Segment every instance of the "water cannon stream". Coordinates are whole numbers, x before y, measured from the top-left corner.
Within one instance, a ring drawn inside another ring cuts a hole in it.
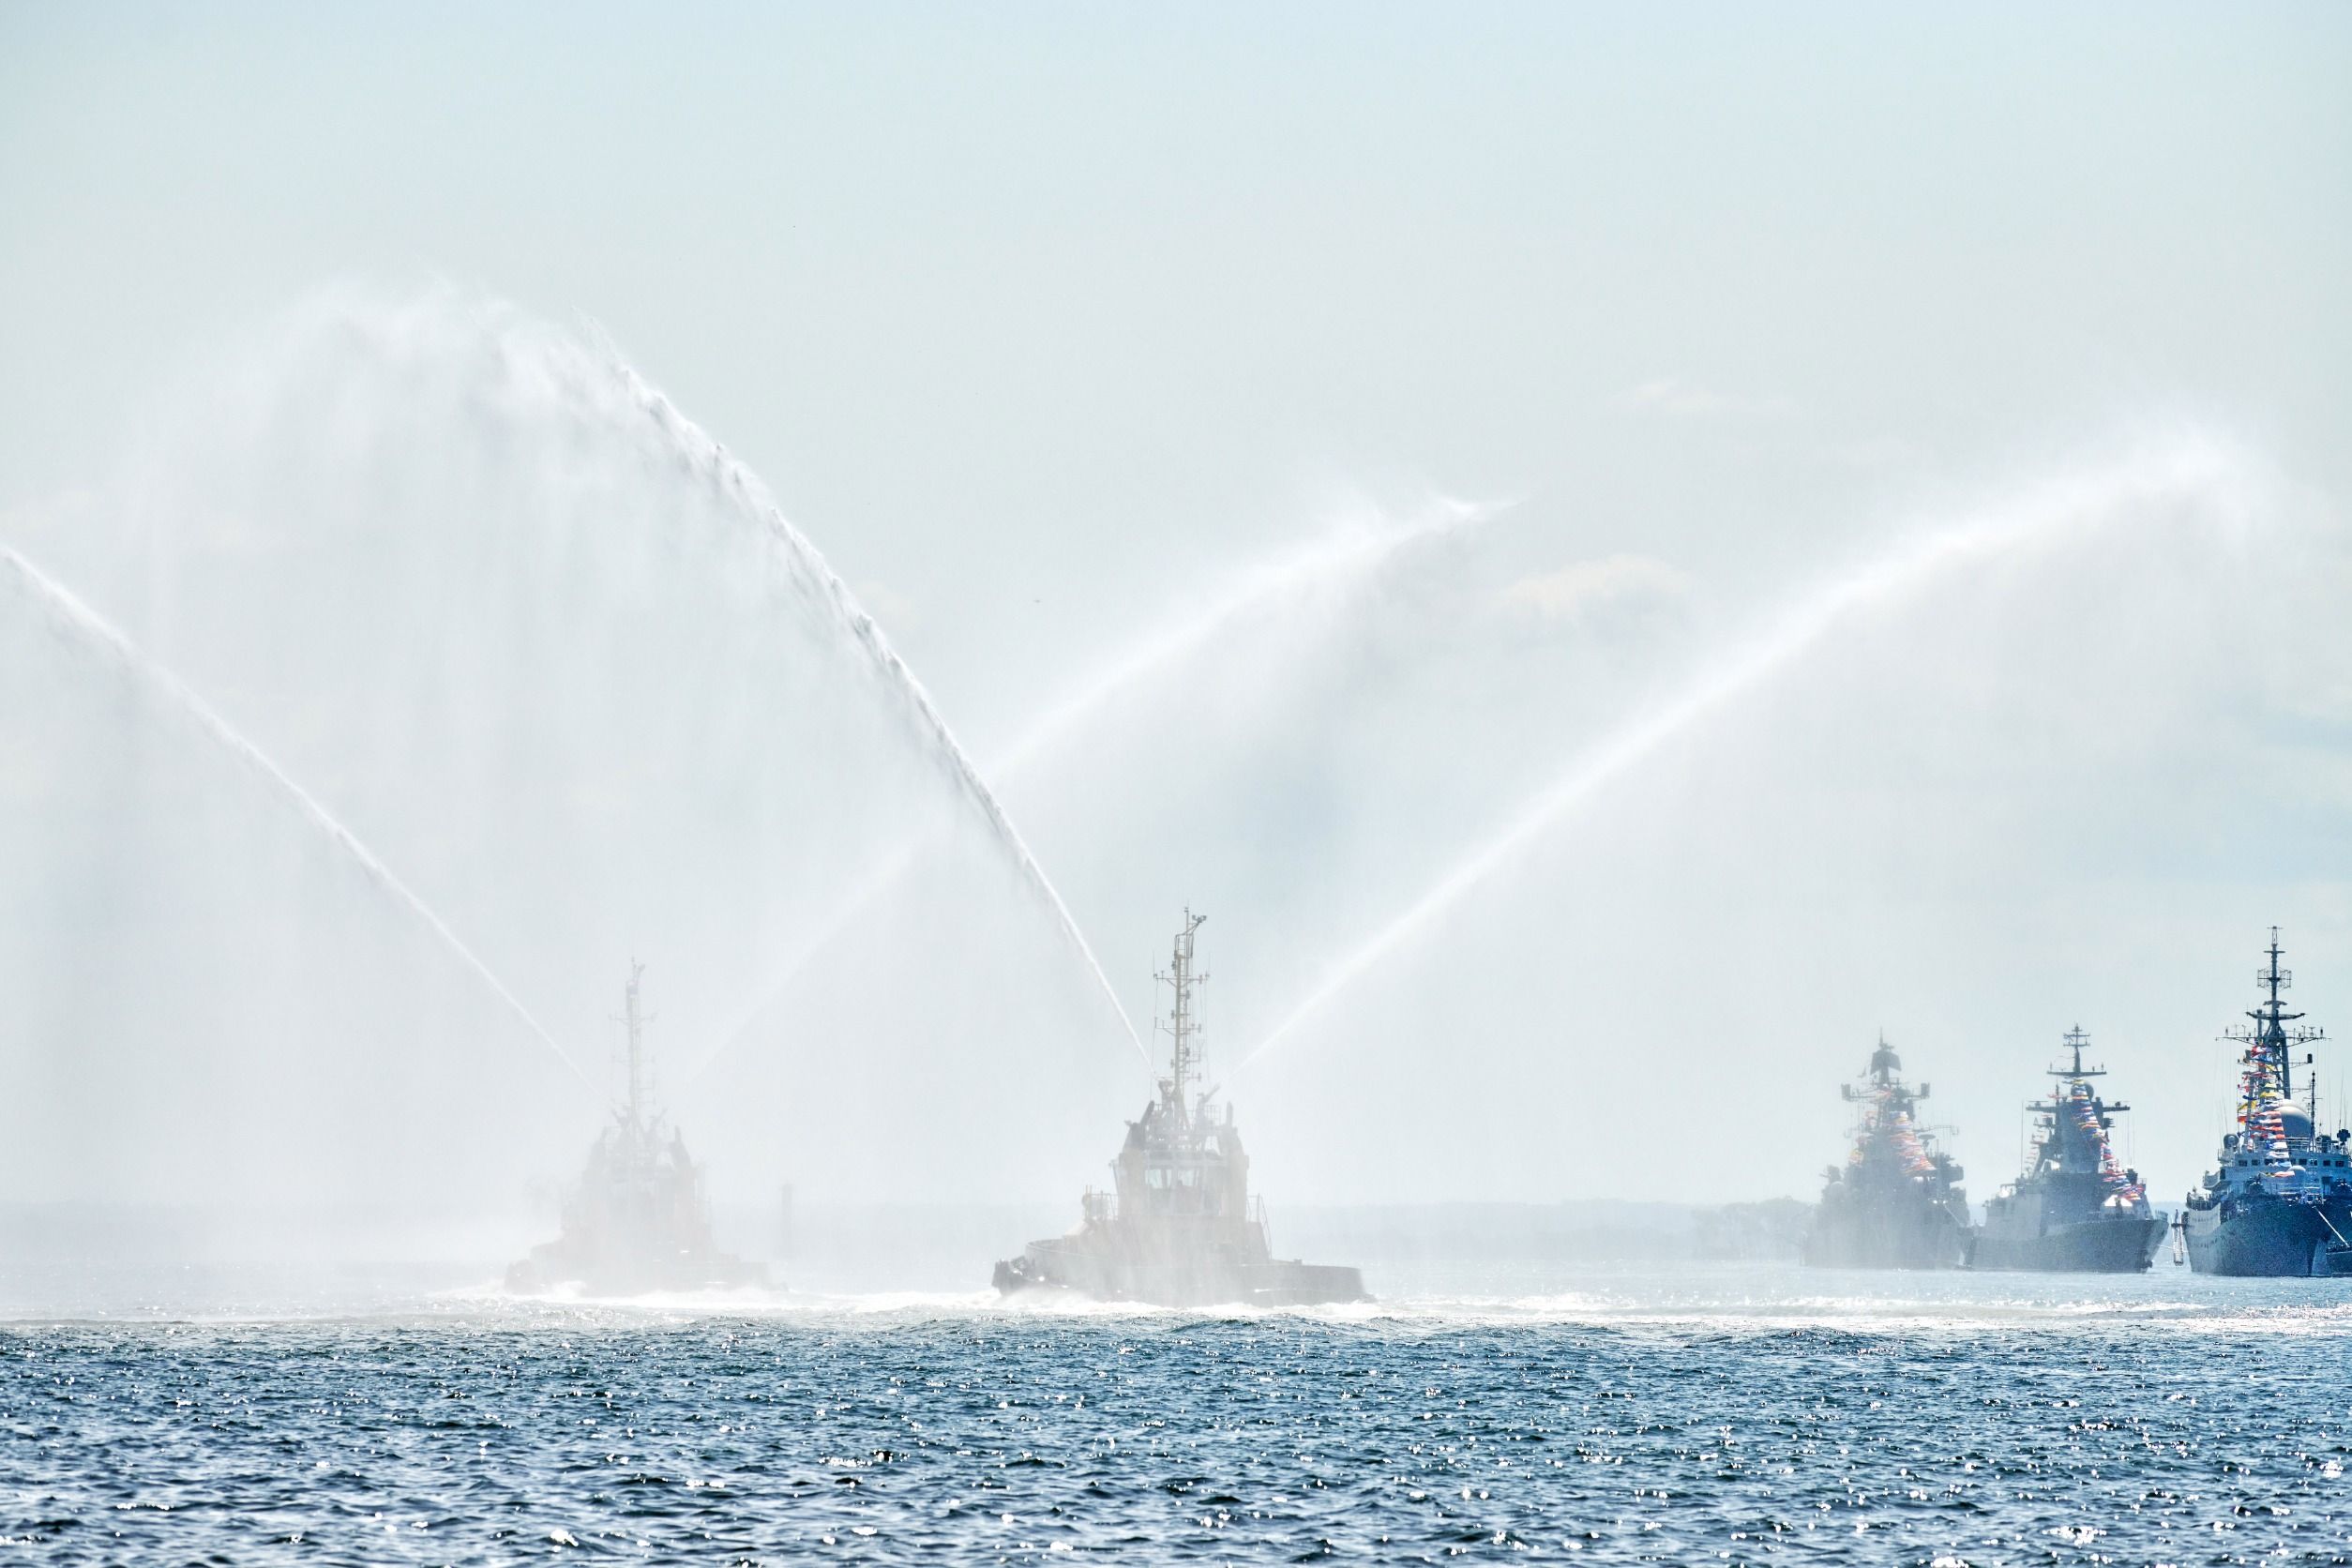
[[[1265,1033],[1239,1065],[1245,1069],[1298,1033],[1312,1017],[1372,972],[1381,959],[1432,931],[1441,916],[1497,874],[1521,863],[1528,849],[1610,782],[1735,699],[1747,694],[1820,642],[1850,614],[1966,564],[2036,540],[2058,527],[2096,523],[2133,503],[2179,498],[2216,490],[2236,475],[2234,454],[2211,440],[2194,437],[2105,468],[2043,484],[1964,523],[1913,539],[1825,585],[1792,608],[1764,633],[1715,666],[1665,706],[1633,720],[1589,751],[1414,901],[1342,958]]]
[[[1367,573],[1407,547],[1468,530],[1500,516],[1516,502],[1472,502],[1440,497],[1408,521],[1388,526],[1343,528],[1267,561],[1241,576],[1206,603],[1140,637],[1122,652],[1098,665],[1089,679],[1035,715],[992,761],[989,775],[1000,778],[1018,774],[1053,748],[1132,686],[1198,652],[1228,626],[1283,598],[1299,596],[1332,579]]]
[[[1484,524],[1515,505],[1440,498],[1405,523],[1342,530],[1263,563],[1197,609],[1146,634],[1098,666],[1098,673],[1037,714],[991,762],[988,776],[1002,779],[1023,773],[1111,704],[1122,693],[1210,645],[1219,630],[1283,598],[1302,594],[1336,577],[1369,573],[1406,547]],[[784,996],[814,958],[911,869],[927,845],[928,837],[916,837],[893,847],[872,864],[849,893],[796,947],[763,988],[716,1036],[716,1042],[687,1073],[689,1080],[699,1078],[746,1037],[750,1029]],[[1147,1051],[1143,1055],[1147,1074],[1154,1069]]]
[[[887,687],[896,693],[943,770],[989,828],[1089,972],[1137,1052],[1149,1060],[1143,1042],[1063,899],[915,677],[875,622],[812,543],[792,523],[757,476],[674,407],[667,397],[643,380],[601,331],[589,333],[599,361],[645,417],[671,458],[730,501],[746,521],[762,530],[793,577],[823,606]]]
[[[82,653],[100,658],[113,672],[162,699],[181,718],[236,761],[329,840],[377,888],[416,919],[520,1020],[584,1087],[594,1088],[587,1075],[520,1001],[418,895],[399,878],[354,833],[184,683],[144,656],[107,620],[11,548],[0,545],[0,572],[22,600],[44,615],[51,626]]]

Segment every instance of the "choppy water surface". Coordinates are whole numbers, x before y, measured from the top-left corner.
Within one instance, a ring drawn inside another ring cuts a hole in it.
[[[1348,1313],[1242,1315],[999,1310],[983,1298],[754,1298],[626,1305],[505,1303],[463,1292],[382,1301],[350,1315],[202,1319],[147,1301],[109,1319],[0,1324],[0,1530],[9,1552],[45,1560],[492,1562],[567,1557],[708,1562],[840,1559],[1043,1561],[1063,1553],[1214,1561],[1547,1557],[1594,1562],[2341,1562],[2352,1558],[2352,1500],[2344,1472],[2352,1424],[2352,1289],[2319,1283],[2208,1281],[2164,1270],[2145,1279],[1917,1278],[1697,1270],[1610,1277],[1551,1295],[1430,1294]]]

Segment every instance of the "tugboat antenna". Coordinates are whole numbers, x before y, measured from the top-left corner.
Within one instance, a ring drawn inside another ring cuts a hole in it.
[[[593,1295],[636,1295],[652,1289],[686,1289],[762,1282],[766,1271],[719,1251],[713,1241],[710,1206],[701,1168],[690,1157],[677,1127],[662,1127],[651,1090],[653,1074],[643,1040],[643,1025],[652,1018],[640,1003],[643,965],[631,957],[624,1013],[611,1020],[626,1024],[626,1101],[611,1106],[611,1119],[596,1137],[582,1179],[564,1199],[562,1229],[555,1240],[539,1245],[507,1272],[508,1289],[539,1292],[565,1281],[580,1283]],[[788,1222],[792,1188],[784,1187]]]
[[[1207,917],[1194,915],[1187,905],[1183,930],[1173,940],[1170,971],[1156,977],[1171,987],[1173,997],[1168,1030],[1172,1039],[1172,1066],[1168,1085],[1175,1112],[1180,1119],[1187,1117],[1188,1090],[1196,1065],[1197,1052],[1192,1042],[1199,1032],[1192,1009],[1193,988],[1209,977],[1193,972],[1195,932]]]
[[[643,1023],[650,1020],[652,1015],[641,1014],[640,1004],[640,981],[645,967],[632,957],[631,971],[626,992],[626,1010],[621,1020],[626,1024],[627,1115],[631,1124],[641,1124],[644,1101],[644,1073],[641,1032]]]

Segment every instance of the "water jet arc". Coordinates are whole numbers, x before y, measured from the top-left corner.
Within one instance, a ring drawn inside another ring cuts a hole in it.
[[[1442,499],[1414,521],[1389,529],[1364,530],[1317,542],[1262,566],[1183,622],[1148,635],[1103,667],[1099,674],[1034,717],[992,762],[989,773],[1000,779],[1023,771],[1128,686],[1199,649],[1222,627],[1279,596],[1337,573],[1370,570],[1397,550],[1426,538],[1442,536],[1488,520],[1515,503],[1479,503]],[[688,1081],[697,1080],[739,1042],[757,1020],[777,1003],[814,957],[912,866],[925,841],[909,839],[883,855],[792,955],[753,1002],[736,1014],[712,1048],[686,1074]],[[1147,1074],[1156,1071],[1147,1053],[1143,1060]]]
[[[2125,505],[2186,494],[2216,485],[2229,474],[2228,456],[2208,442],[2191,441],[2179,449],[2041,487],[1986,517],[1911,542],[1832,583],[1798,606],[1768,632],[1711,671],[1664,708],[1623,727],[1580,761],[1413,903],[1327,972],[1238,1064],[1244,1069],[1257,1062],[1397,948],[1426,932],[1441,914],[1519,857],[1530,845],[1609,782],[1717,708],[1752,689],[1821,641],[1848,614],[1869,602],[1920,584],[1952,566],[2027,541],[2059,524],[2093,522]]]
[[[1272,601],[1343,573],[1369,571],[1396,551],[1425,539],[1443,536],[1487,521],[1516,503],[1485,503],[1440,498],[1415,520],[1401,525],[1338,532],[1263,564],[1191,615],[1147,634],[1104,665],[1093,678],[1033,717],[992,761],[991,775],[1001,778],[1019,772],[1130,686],[1199,649],[1226,626]]]
[[[0,567],[24,598],[48,612],[52,625],[69,632],[80,647],[106,655],[117,671],[162,695],[188,722],[262,780],[321,832],[381,890],[425,926],[585,1087],[595,1088],[589,1078],[521,1003],[419,897],[400,880],[358,837],[181,681],[140,653],[127,638],[83,602],[9,547],[0,546]]]
[[[965,796],[985,820],[1089,971],[1138,1054],[1150,1061],[1143,1042],[1064,901],[911,670],[815,546],[791,522],[756,475],[677,410],[668,398],[641,378],[605,334],[592,327],[590,337],[606,366],[668,445],[674,459],[736,503],[781,550],[788,569],[816,592],[853,644],[903,701],[915,723]]]

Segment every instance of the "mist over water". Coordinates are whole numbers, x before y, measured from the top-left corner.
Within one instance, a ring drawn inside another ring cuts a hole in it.
[[[1936,1093],[1979,1198],[2018,1168],[2018,1112],[2069,1023],[2083,1021],[2138,1112],[2126,1122],[2124,1155],[2175,1199],[2210,1155],[2228,1078],[2209,1041],[2244,1004],[2230,927],[2261,935],[2270,877],[2298,865],[2307,1006],[2339,972],[2344,910],[2320,862],[2338,840],[2299,714],[2331,712],[2342,639],[2321,602],[2344,578],[2342,525],[2236,441],[2178,425],[2043,471],[1882,511],[1840,565],[1697,586],[1680,597],[1689,613],[1630,665],[1613,697],[1583,695],[1551,725],[1528,722],[1519,756],[1448,799],[1447,836],[1396,837],[1396,857],[1285,926],[1282,961],[1241,976],[1248,994],[1224,998],[1225,1049],[1254,1060],[1239,1085],[1271,1189],[1394,1201],[1509,1191],[1708,1201],[1785,1193],[1809,1199],[1844,1137],[1834,1086],[1857,1071],[1882,1029]],[[1442,1127],[1450,1154],[1398,1181],[1394,1154]]]
[[[933,755],[977,810],[1043,900],[1094,980],[1138,1054],[1145,1054],[1140,1036],[1070,912],[921,686],[871,616],[854,603],[849,590],[748,472],[638,377],[608,339],[596,339],[611,372],[626,385],[686,463],[708,474],[714,483],[742,497],[760,523],[775,534],[794,567],[807,574],[850,636],[885,673],[932,743]],[[858,879],[855,890],[806,946],[811,951],[824,942],[847,912],[860,907],[882,878],[879,872]],[[900,865],[903,852],[895,852],[882,862],[885,868]]]
[[[631,953],[649,960],[657,1048],[703,1039],[801,927],[824,917],[860,867],[912,831],[940,843],[888,939],[927,944],[940,991],[911,998],[864,955],[847,956],[807,1016],[796,1093],[683,1107],[690,1132],[749,1191],[792,1175],[925,1183],[930,1173],[909,1126],[954,1134],[906,1085],[915,1062],[939,1095],[1013,1129],[1091,1111],[1118,1069],[1118,1006],[1057,897],[884,638],[753,480],[615,360],[607,344],[454,293],[402,298],[347,292],[319,298],[165,399],[126,472],[39,539],[49,565],[166,670],[147,704],[92,695],[104,680],[26,681],[8,707],[38,766],[11,774],[12,837],[53,846],[11,889],[0,968],[41,1023],[20,1036],[17,1065],[34,1079],[66,1070],[125,1092],[102,1110],[20,1099],[15,1191],[86,1196],[65,1173],[95,1134],[136,1151],[102,1185],[111,1197],[245,1203],[369,1191],[389,1210],[472,1201],[523,1227],[595,1132],[594,1109],[550,1082],[467,1077],[538,1019],[611,1092],[613,1005]],[[931,1040],[1018,1008],[1026,1060],[1052,1067],[1053,1088],[1018,1094],[934,1066]],[[320,830],[445,951],[420,963],[413,942],[349,928],[384,923],[287,843]],[[372,1079],[393,1070],[414,1082],[409,1144],[350,1135]],[[100,843],[154,919],[134,920],[71,840]],[[453,975],[517,1016],[451,1026]],[[157,716],[175,705],[232,767],[204,762]],[[197,1092],[141,1111],[147,1086],[185,1071]],[[253,795],[300,803],[306,821],[270,823]],[[298,886],[268,884],[255,867],[291,855]],[[187,808],[213,794],[228,826]],[[979,1133],[935,1152],[960,1161]]]
[[[88,670],[19,664],[10,792],[31,874],[10,884],[0,971],[40,1022],[11,1047],[33,1092],[8,1157],[26,1195],[317,1206],[517,1244],[546,1224],[596,1113],[521,1018],[535,1018],[603,1096],[613,1093],[617,988],[631,956],[646,960],[657,1093],[757,1239],[790,1183],[805,1201],[1067,1203],[1108,1157],[1139,1085],[1108,995],[1141,1018],[1172,908],[1207,909],[1209,1071],[1237,1095],[1262,1190],[1283,1204],[1617,1195],[1630,1168],[1651,1195],[1698,1202],[1804,1192],[1839,1136],[1832,1090],[1881,1026],[1953,1094],[1961,1152],[1991,1178],[2053,1032],[2081,1017],[2130,1071],[2180,1083],[2134,1130],[2187,1167],[2211,1134],[2183,1060],[2205,1047],[2185,970],[2148,982],[2125,941],[2215,954],[2247,913],[2217,897],[2165,931],[2086,909],[2081,930],[2117,928],[2106,971],[1938,970],[1940,945],[1979,950],[2019,887],[2098,887],[2118,857],[2178,833],[2219,759],[2262,755],[2260,724],[2331,645],[2318,618],[2295,661],[2245,658],[2257,604],[2320,600],[2342,568],[2333,542],[2239,448],[2191,428],[2027,477],[1951,485],[1984,500],[1875,507],[1835,556],[1654,557],[1606,520],[1431,501],[1298,528],[1304,542],[1186,569],[1193,587],[987,732],[1007,765],[983,781],[899,656],[762,487],[622,362],[608,342],[470,295],[323,295],[164,393],[118,474],[16,541],[253,750],[195,746]],[[1674,996],[1691,1111],[1725,1141],[1707,1168],[1642,1165],[1636,1040],[1659,1017],[1628,978],[1656,961],[1697,979]],[[1928,834],[1893,820],[1904,791],[1950,788]],[[1878,917],[1892,887],[1945,924],[1907,929]],[[1993,1053],[1973,1025],[1989,996],[2015,1011]],[[342,838],[283,808],[296,792]],[[357,845],[383,883],[347,875]]]
[[[1316,542],[1255,565],[1184,613],[1141,634],[1131,644],[1099,660],[1082,686],[1052,701],[994,757],[989,771],[998,779],[1013,778],[1033,768],[1117,702],[1140,701],[1138,688],[1177,677],[1213,639],[1257,615],[1276,615],[1369,574],[1407,548],[1486,522],[1504,507],[1440,499],[1402,522],[1349,515]],[[843,929],[897,889],[907,869],[929,848],[927,842],[911,840],[894,849],[855,882],[855,889],[781,965],[756,1003],[736,1018],[692,1070],[697,1077],[745,1037]]]
[[[1937,578],[1991,556],[2032,549],[2054,531],[2116,522],[2120,516],[2146,523],[2150,509],[2184,505],[2197,520],[2243,527],[2252,495],[2243,460],[2202,433],[2193,432],[2114,467],[2050,481],[1967,520],[1915,539],[1810,593],[1758,637],[1708,668],[1689,688],[1606,737],[1412,904],[1337,961],[1301,1001],[1281,1016],[1240,1063],[1244,1067],[1276,1047],[1397,948],[1427,934],[1452,906],[1517,863],[1528,846],[1677,736],[1815,649],[1847,616],[1877,609]]]
[[[992,773],[1009,777],[1037,763],[1093,716],[1147,680],[1181,666],[1207,642],[1245,618],[1304,598],[1373,570],[1403,549],[1486,522],[1508,508],[1499,505],[1440,498],[1403,522],[1352,516],[1319,539],[1252,567],[1202,603],[1138,637],[1132,645],[1099,661],[1081,686],[1050,702],[992,758]]]
[[[792,525],[754,476],[641,379],[605,338],[596,339],[608,369],[643,408],[686,465],[706,474],[711,484],[734,495],[779,542],[789,562],[827,602],[845,631],[882,672],[887,686],[900,695],[931,746],[931,753],[972,803],[1042,899],[1101,988],[1120,1024],[1140,1050],[1141,1042],[1114,988],[1060,897],[924,691],[871,617],[854,603],[848,589],[799,531]]]
[[[230,753],[309,821],[376,885],[420,919],[466,968],[472,971],[539,1041],[555,1052],[577,1076],[580,1070],[548,1032],[445,923],[325,809],[193,694],[145,660],[96,613],[11,550],[0,546],[0,576],[24,607],[49,615],[62,636],[108,670],[143,687],[182,720]]]
[[[2169,7],[2153,27],[2079,8],[0,8],[0,1563],[2352,1563],[2352,1274],[2281,1188],[2323,1198],[2352,1093],[2352,8]],[[1936,1269],[1813,1268],[1860,1190],[1934,1152]],[[2297,1096],[2247,1108],[2239,1050],[2275,928]],[[2207,1202],[2205,1173],[2309,1112],[2301,1175]],[[2072,1237],[2137,1274],[2047,1272],[2071,1199],[2125,1222]],[[2313,1277],[2222,1275],[2216,1233]]]

